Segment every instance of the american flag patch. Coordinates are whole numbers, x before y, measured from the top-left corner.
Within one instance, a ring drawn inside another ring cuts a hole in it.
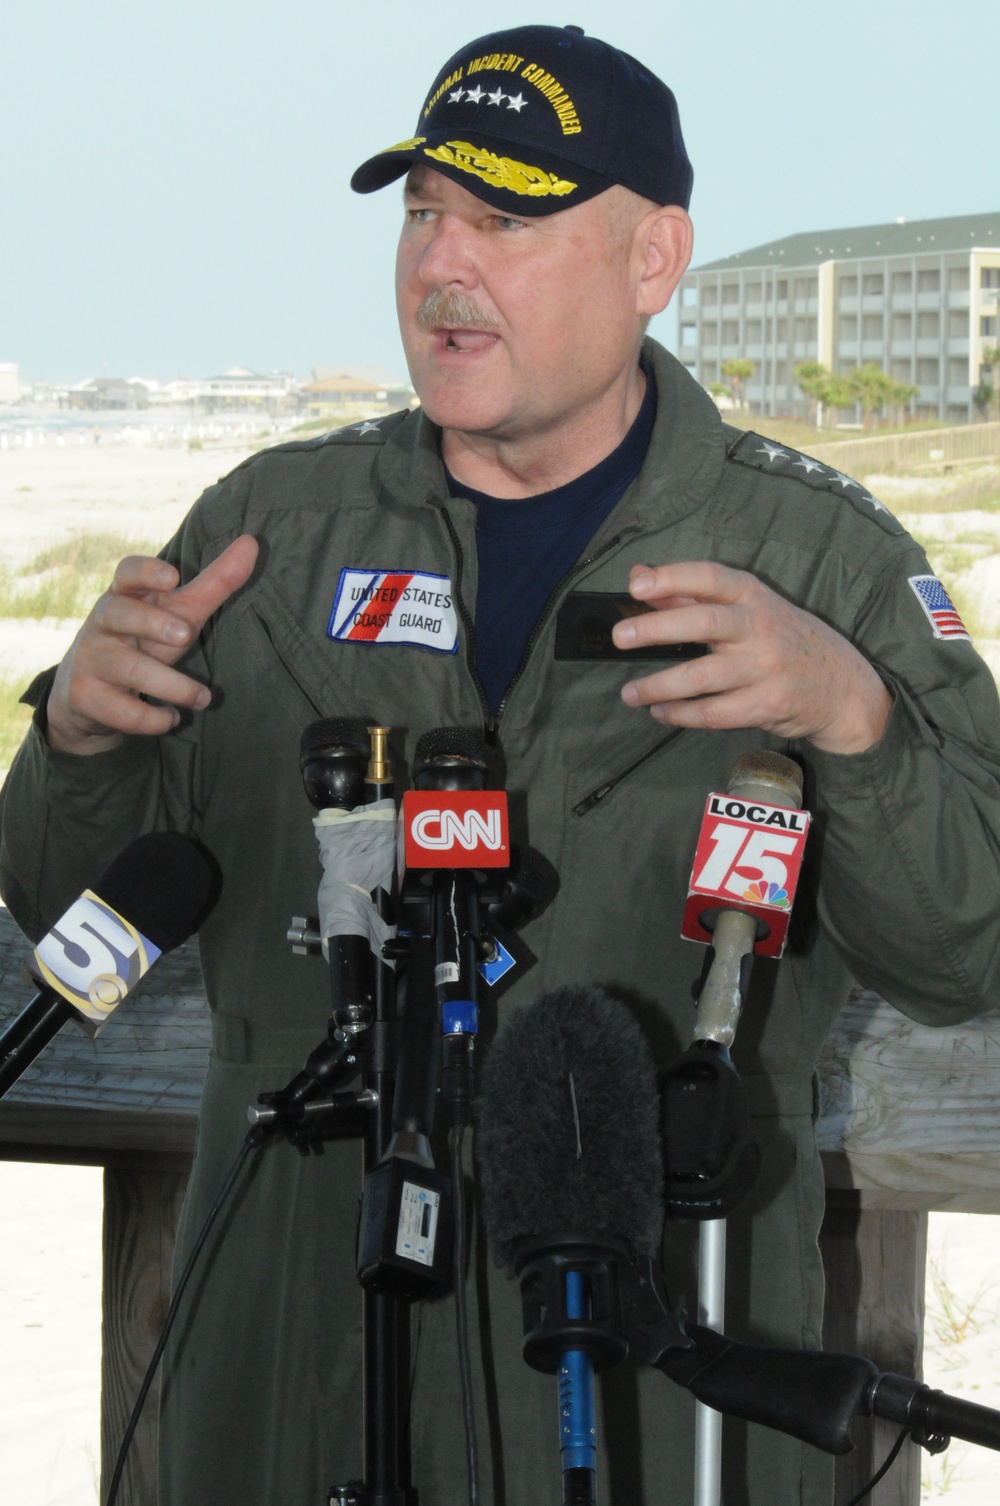
[[[404,570],[377,570],[346,567],[342,569],[327,631],[329,638],[342,642],[423,647],[453,655],[457,650],[458,627],[451,583],[447,576]]]
[[[908,578],[909,583],[929,620],[935,637],[939,639],[964,639],[971,642],[970,635],[945,588],[937,577],[932,575],[921,575]]]

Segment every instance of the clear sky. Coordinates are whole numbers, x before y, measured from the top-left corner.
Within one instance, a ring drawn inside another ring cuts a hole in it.
[[[575,23],[637,55],[674,88],[693,165],[697,264],[794,231],[1000,209],[1000,0],[685,0],[544,0],[470,9],[405,0],[5,0],[0,28],[0,360],[17,361],[25,377],[76,381],[91,375],[209,375],[234,364],[306,374],[314,363],[378,363],[403,376],[391,291],[393,249],[400,211],[396,186],[362,199],[347,187],[352,168],[374,151],[411,134],[425,93],[445,58],[480,32],[528,22]],[[674,331],[672,311],[656,322],[662,338]]]

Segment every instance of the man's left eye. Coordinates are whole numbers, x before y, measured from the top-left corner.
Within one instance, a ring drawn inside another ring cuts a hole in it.
[[[525,227],[525,222],[514,217],[498,215],[493,217],[493,222],[497,229],[502,231],[517,230]]]

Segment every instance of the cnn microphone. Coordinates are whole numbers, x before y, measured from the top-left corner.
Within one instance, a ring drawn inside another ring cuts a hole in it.
[[[595,1500],[596,1440],[594,1373],[623,1359],[628,1350],[623,1313],[623,1289],[630,1284],[637,1260],[653,1260],[659,1249],[663,1212],[656,1073],[641,1028],[625,1006],[597,990],[577,985],[561,989],[513,1013],[485,1058],[477,1104],[477,1147],[485,1224],[497,1264],[519,1278],[522,1297],[525,1361],[535,1369],[557,1375],[564,1504],[587,1506]]]
[[[39,942],[27,967],[40,986],[37,995],[0,1037],[0,1096],[4,1095],[66,1021],[74,1020],[92,1037],[100,1031],[115,1010],[161,956],[189,938],[209,910],[217,892],[218,875],[214,863],[194,842],[176,832],[141,835],[126,847],[91,889],[86,889]]]

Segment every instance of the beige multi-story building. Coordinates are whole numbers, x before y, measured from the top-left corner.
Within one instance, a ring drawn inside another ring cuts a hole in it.
[[[973,393],[985,375],[982,350],[1000,344],[1000,213],[796,234],[691,270],[682,280],[678,301],[678,353],[683,363],[706,388],[722,380],[721,363],[736,356],[751,360],[756,368],[745,393],[752,412],[770,415],[808,413],[809,403],[796,382],[793,368],[803,360],[817,360],[832,371],[845,374],[861,364],[876,363],[897,380],[919,388],[910,408],[916,415],[962,422],[975,417]]]

